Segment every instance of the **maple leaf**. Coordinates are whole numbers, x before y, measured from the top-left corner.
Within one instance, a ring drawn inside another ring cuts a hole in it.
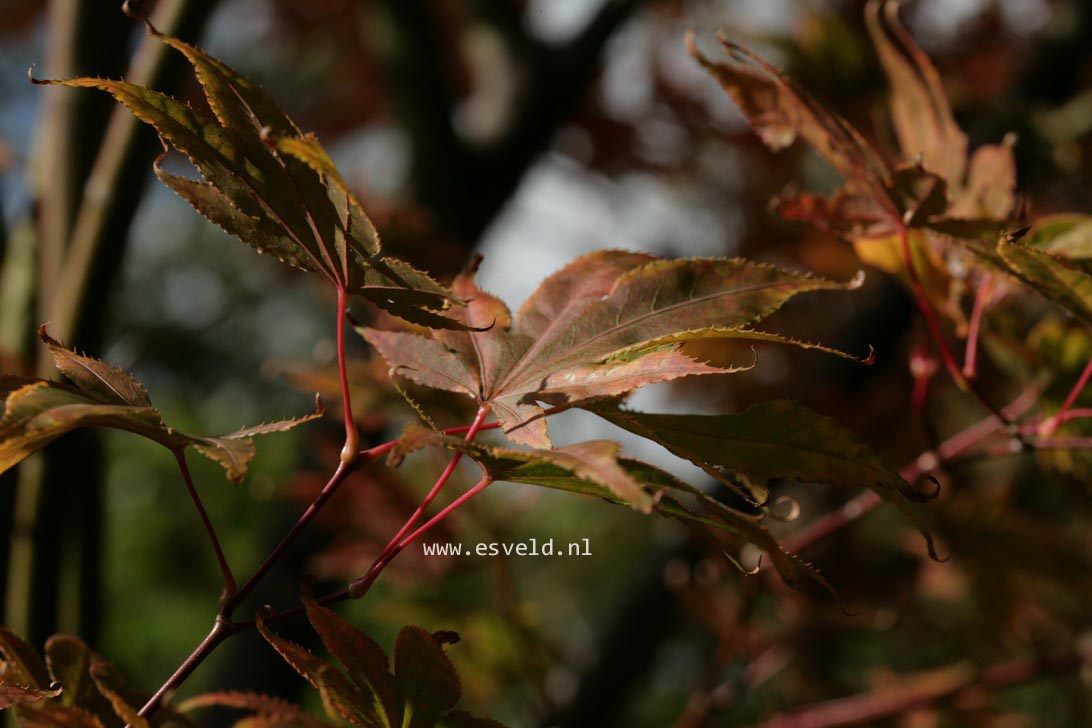
[[[263,636],[291,667],[318,689],[328,717],[368,728],[432,728],[445,725],[451,728],[504,728],[498,723],[453,710],[461,696],[461,686],[456,670],[444,651],[442,641],[424,629],[414,626],[403,627],[396,639],[393,661],[389,661],[381,646],[328,608],[321,606],[305,594],[303,602],[309,621],[324,645],[341,667],[329,663],[270,631],[261,612],[256,625]],[[247,704],[237,700],[235,705],[262,713],[265,705],[250,699]],[[228,704],[221,700],[205,699],[206,704]]]
[[[196,725],[172,709],[161,710],[151,721],[139,716],[136,706],[142,705],[147,698],[126,688],[116,668],[76,637],[55,635],[46,642],[44,661],[35,649],[7,630],[0,628],[0,708],[14,708],[16,723],[25,728],[121,728],[127,724],[131,728],[191,728]]]
[[[751,488],[743,496],[764,501],[768,500],[767,484],[776,480],[789,480],[871,490],[894,505],[916,525],[926,539],[931,555],[936,556],[932,538],[910,505],[924,497],[856,436],[834,420],[819,414],[797,402],[778,400],[756,404],[740,413],[713,415],[651,414],[620,409],[615,401],[592,404],[589,409],[613,424],[663,446],[672,453],[695,464],[712,477],[735,489],[739,489],[738,478],[744,478]]]
[[[502,301],[476,287],[473,266],[452,282],[453,292],[467,303],[456,312],[467,327],[487,331],[431,331],[428,336],[409,332],[361,329],[362,336],[380,352],[395,374],[425,386],[469,395],[493,409],[511,440],[542,448],[550,445],[541,404],[571,406],[601,398],[624,394],[646,385],[688,376],[735,372],[749,366],[721,368],[698,361],[682,352],[684,342],[709,338],[779,341],[812,347],[751,328],[798,293],[823,290],[848,290],[861,282],[838,283],[739,259],[701,258],[669,260],[642,253],[599,251],[579,258],[545,280],[513,317]]]
[[[178,710],[185,713],[209,707],[218,707],[242,710],[252,714],[247,718],[236,723],[237,728],[329,728],[332,724],[319,719],[297,706],[282,699],[260,694],[234,691],[219,691],[204,694],[191,698],[178,705]]]
[[[101,361],[78,354],[62,346],[48,335],[43,326],[40,336],[50,352],[57,368],[71,384],[21,377],[0,377],[0,394],[3,398],[4,408],[0,421],[0,473],[8,469],[70,430],[87,427],[106,427],[132,432],[159,443],[176,453],[190,446],[222,466],[231,482],[240,483],[255,452],[253,436],[285,431],[322,415],[321,400],[316,411],[301,418],[270,423],[215,437],[188,435],[168,427],[152,404],[146,389],[129,374]]]
[[[831,112],[759,55],[719,37],[729,59],[716,61],[700,53],[691,33],[686,40],[691,55],[721,84],[768,147],[777,152],[801,138],[843,177],[844,185],[828,198],[806,192],[777,201],[777,209],[786,218],[808,222],[825,232],[851,242],[861,260],[898,276],[909,277],[900,241],[901,231],[911,229],[907,245],[928,299],[953,320],[963,323],[964,317],[953,292],[951,276],[944,258],[953,239],[990,258],[992,247],[1015,209],[1015,170],[1011,136],[999,145],[983,145],[968,159],[966,134],[956,124],[935,67],[898,21],[898,3],[870,0],[866,8],[867,27],[890,83],[890,116],[899,147],[893,159],[886,158],[843,118]]]
[[[1026,283],[1048,299],[1060,305],[1086,322],[1092,322],[1092,249],[1088,241],[1092,238],[1092,217],[1067,215],[1063,216],[1048,216],[1035,225],[1002,237],[997,246],[997,253],[1009,273]]]
[[[612,503],[673,519],[701,533],[728,532],[762,549],[770,558],[785,582],[798,586],[809,580],[832,592],[831,587],[817,571],[797,556],[784,551],[762,523],[762,516],[749,514],[729,507],[695,487],[652,465],[621,455],[621,445],[606,441],[589,441],[553,450],[521,450],[492,446],[451,436],[415,425],[409,425],[390,456],[394,464],[413,451],[428,447],[444,447],[464,454],[475,461],[490,480],[532,485],[597,497]],[[734,557],[721,549],[723,556],[742,571],[746,571]]]
[[[383,256],[377,231],[316,137],[302,132],[263,89],[225,64],[181,40],[160,33],[147,24],[152,35],[184,55],[194,69],[211,111],[193,108],[161,92],[122,81],[88,77],[62,80],[31,80],[37,83],[98,89],[112,95],[142,121],[156,128],[166,148],[184,153],[203,178],[203,182],[166,172],[157,161],[154,168],[158,177],[208,219],[261,253],[268,253],[297,268],[319,272],[338,287],[359,295],[397,316],[429,327],[459,327],[458,322],[441,313],[455,300],[446,288],[402,261]]]

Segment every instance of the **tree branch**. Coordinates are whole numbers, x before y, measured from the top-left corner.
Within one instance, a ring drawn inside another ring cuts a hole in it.
[[[1051,676],[1073,673],[1083,667],[1087,660],[1087,655],[1072,653],[1063,655],[1002,663],[976,672],[971,666],[963,664],[924,673],[899,676],[897,684],[887,688],[818,704],[775,716],[761,724],[762,728],[825,728],[863,723],[903,714],[943,701],[955,700],[962,694],[978,690],[993,691]]]

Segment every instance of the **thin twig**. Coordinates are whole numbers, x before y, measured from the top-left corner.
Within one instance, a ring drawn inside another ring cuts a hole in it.
[[[1072,653],[1050,657],[1016,660],[993,666],[977,672],[971,666],[963,664],[919,674],[899,676],[898,683],[886,688],[817,704],[774,716],[762,724],[763,728],[824,728],[857,724],[903,714],[942,701],[953,699],[969,690],[997,690],[1029,682],[1046,676],[1072,673],[1081,669],[1087,660],[1087,655]]]
[[[462,458],[463,454],[461,451],[455,453],[444,470],[418,507],[389,542],[381,553],[380,558],[390,550],[395,548],[408,531],[412,528],[435,499],[455,470]],[[474,420],[467,430],[465,437],[466,442],[471,441],[481,429],[483,421],[490,410],[484,405],[478,409]]]
[[[956,456],[1002,429],[1002,421],[995,416],[990,416],[975,423],[949,438],[934,449],[920,454],[898,472],[907,482],[914,482],[937,467],[951,461]],[[848,501],[838,508],[813,521],[806,527],[787,538],[782,544],[787,550],[794,553],[803,551],[865,515],[883,503],[882,499],[875,491],[868,491]],[[1029,388],[1003,409],[1005,419],[1017,419],[1030,409],[1038,397],[1037,389]]]
[[[364,595],[378,576],[393,559],[407,546],[449,515],[461,505],[485,489],[493,480],[487,476],[483,476],[477,484],[462,494],[411,534],[399,540],[393,540],[393,546],[384,550],[367,571],[364,576],[351,583],[347,591],[347,596],[356,599]]]
[[[929,301],[915,267],[909,241],[909,229],[900,222],[897,227],[903,259],[916,303],[932,339],[936,343],[941,359],[953,380],[957,385],[973,394],[985,408],[1001,421],[1007,427],[1012,425],[1001,411],[993,404],[972,381],[967,378],[958,364],[944,335],[935,312]]]
[[[184,450],[176,450],[174,454],[187,489],[208,535],[222,574],[223,583],[222,602],[230,599],[235,595],[237,588],[236,582],[210,518],[197,491],[187,464]]]
[[[353,416],[351,398],[347,372],[347,363],[345,345],[345,322],[348,312],[348,293],[345,287],[338,285],[336,337],[339,378],[342,398],[345,432],[345,441],[341,454],[341,462],[348,465],[357,457],[359,449],[359,437]]]
[[[225,606],[225,615],[229,616],[260,582],[302,531],[313,519],[348,475],[351,469],[344,462],[340,464],[318,495],[278,544],[236,594],[234,598],[228,601]]]
[[[993,289],[993,281],[990,275],[986,274],[981,281],[977,289],[968,328],[967,341],[962,372],[965,378],[969,380],[975,378],[977,371],[977,355],[981,326],[985,310],[989,303]]]
[[[229,622],[218,616],[210,632],[205,638],[186,659],[175,672],[144,705],[139,712],[140,717],[148,717],[157,710],[165,699],[184,682],[220,643],[236,632]]]
[[[1065,417],[1068,411],[1077,400],[1092,376],[1092,359],[1090,359],[1079,377],[1077,382],[1071,390],[1056,414],[1044,422],[1039,430],[1040,434],[1047,436],[1053,433],[1061,423],[1065,421]]]

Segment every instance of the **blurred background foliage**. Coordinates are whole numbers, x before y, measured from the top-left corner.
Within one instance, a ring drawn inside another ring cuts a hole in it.
[[[544,276],[585,251],[612,246],[671,255],[741,255],[845,279],[861,267],[850,248],[769,212],[768,202],[788,186],[831,189],[837,179],[800,146],[773,156],[760,143],[727,98],[685,53],[681,37],[692,27],[707,41],[718,30],[769,55],[827,105],[890,145],[878,120],[887,88],[863,26],[863,3],[776,0],[160,0],[161,22],[262,83],[306,129],[319,135],[372,215],[390,250],[443,277],[455,273],[475,250],[485,255],[479,282],[515,307]],[[959,664],[981,667],[1087,645],[1092,614],[1092,480],[1080,458],[1038,455],[954,465],[928,514],[952,559],[932,563],[907,522],[883,508],[806,552],[858,611],[848,616],[834,600],[790,592],[772,575],[740,577],[675,528],[605,504],[501,484],[452,519],[438,541],[591,540],[590,558],[429,558],[411,549],[347,615],[387,646],[404,623],[458,631],[464,640],[449,651],[464,680],[467,707],[517,726],[731,726],[752,724],[788,708],[911,682]],[[0,10],[1,354],[6,370],[39,368],[30,335],[62,298],[81,295],[79,316],[61,323],[65,341],[133,371],[178,428],[211,433],[306,411],[316,389],[335,399],[332,301],[313,281],[251,255],[150,178],[155,139],[143,130],[121,151],[108,145],[121,112],[88,93],[31,87],[24,74],[120,76],[145,51],[143,31],[109,2],[4,0]],[[5,623],[38,644],[55,631],[80,632],[145,690],[155,688],[206,631],[218,589],[216,565],[169,457],[134,437],[69,437],[44,457],[4,477],[0,503]],[[903,11],[911,32],[936,62],[972,147],[1015,131],[1020,188],[1032,213],[1092,209],[1092,5],[1078,0],[917,0]],[[723,412],[775,397],[796,398],[848,425],[896,465],[982,415],[974,401],[941,384],[923,420],[910,414],[909,350],[923,335],[899,284],[874,269],[857,293],[823,295],[777,314],[778,331],[878,356],[872,368],[798,351],[763,349],[752,372],[640,392],[634,404],[648,410]],[[339,426],[331,420],[268,439],[243,487],[228,487],[212,465],[194,462],[195,477],[238,574],[251,571],[336,464]],[[416,502],[438,464],[420,457],[396,473],[375,467],[349,481],[312,533],[263,585],[256,603],[292,604],[305,570],[337,584],[358,574]],[[1092,725],[1089,676],[1069,668],[1005,690],[959,689],[955,698],[900,713],[897,725]],[[1062,398],[1092,350],[1087,335],[1048,306],[1021,300],[996,312],[985,335],[1016,333],[1032,358],[1057,368],[1047,397]],[[226,643],[185,688],[186,694],[215,686],[299,696],[303,685],[254,634]],[[355,407],[370,438],[389,440],[414,413],[377,385],[385,373],[355,341]],[[100,211],[87,293],[57,289],[50,259],[83,235],[81,207]],[[694,478],[682,463],[574,412],[557,418],[557,440],[617,436],[642,456]],[[1012,397],[1021,354],[997,343],[983,372],[997,401]],[[803,516],[777,529],[787,535],[848,497],[820,487],[792,485]],[[198,99],[194,81],[170,65],[151,65],[158,86]],[[466,423],[465,402],[418,394],[445,425]],[[95,183],[112,158],[120,166],[106,187]],[[711,357],[750,358],[744,350],[701,352]],[[306,628],[286,632],[307,643]]]

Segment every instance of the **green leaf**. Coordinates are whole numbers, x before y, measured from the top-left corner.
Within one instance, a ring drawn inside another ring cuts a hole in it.
[[[152,407],[145,389],[127,373],[100,361],[67,350],[51,338],[43,329],[40,333],[58,368],[74,386],[38,379],[0,376],[0,394],[5,402],[0,422],[0,473],[6,470],[67,432],[84,427],[105,427],[129,431],[157,442],[176,453],[191,445],[207,457],[221,464],[233,482],[241,481],[255,452],[251,437],[286,430],[322,415],[320,400],[316,412],[301,418],[271,423],[216,437],[186,435],[166,426],[157,410]]]
[[[1003,237],[998,246],[998,252],[1012,273],[1050,300],[1060,305],[1087,322],[1092,322],[1092,276],[1085,272],[1084,265],[1055,253],[1029,245],[1020,240],[1020,232]],[[1044,235],[1035,240],[1041,246],[1049,241]]]
[[[407,626],[400,631],[397,637],[394,653],[394,670],[395,682],[404,707],[402,728],[433,728],[440,717],[455,706],[461,694],[461,686],[455,669],[440,643],[427,631],[417,626]]]
[[[453,301],[448,291],[424,274],[381,255],[378,232],[314,135],[304,134],[261,88],[216,59],[175,38],[159,33],[149,25],[150,33],[185,56],[194,69],[212,113],[189,106],[162,93],[122,81],[94,78],[36,81],[40,83],[97,89],[110,94],[142,121],[154,127],[166,145],[186,155],[205,181],[201,182],[172,174],[155,165],[157,176],[209,220],[262,253],[268,253],[297,268],[320,272],[339,287],[364,296],[392,313],[426,326],[458,327],[457,323],[439,313]],[[386,289],[399,289],[396,295]]]
[[[932,538],[910,505],[910,501],[921,499],[912,487],[865,444],[834,420],[795,402],[781,400],[757,404],[738,414],[710,415],[650,414],[623,410],[611,402],[589,404],[584,406],[617,426],[660,444],[677,456],[689,460],[723,483],[735,484],[725,473],[741,476],[764,490],[769,481],[783,479],[871,490],[896,506],[919,527],[933,553]]]
[[[1084,272],[1092,274],[1092,216],[1077,214],[1055,214],[1039,218],[1018,241],[1024,245],[1064,259],[1080,267]]]
[[[485,331],[433,331],[430,336],[365,329],[360,332],[377,349],[396,374],[422,385],[470,395],[492,408],[512,440],[544,449],[550,445],[541,403],[563,406],[624,394],[646,385],[687,376],[736,372],[746,366],[718,367],[694,360],[680,350],[690,340],[748,338],[798,343],[749,329],[798,293],[823,290],[846,290],[859,286],[859,280],[837,283],[738,259],[666,259],[620,251],[601,251],[579,258],[545,280],[513,318],[502,301],[480,290],[473,279],[474,267],[453,282],[453,292],[467,303],[456,312],[466,327]]]

